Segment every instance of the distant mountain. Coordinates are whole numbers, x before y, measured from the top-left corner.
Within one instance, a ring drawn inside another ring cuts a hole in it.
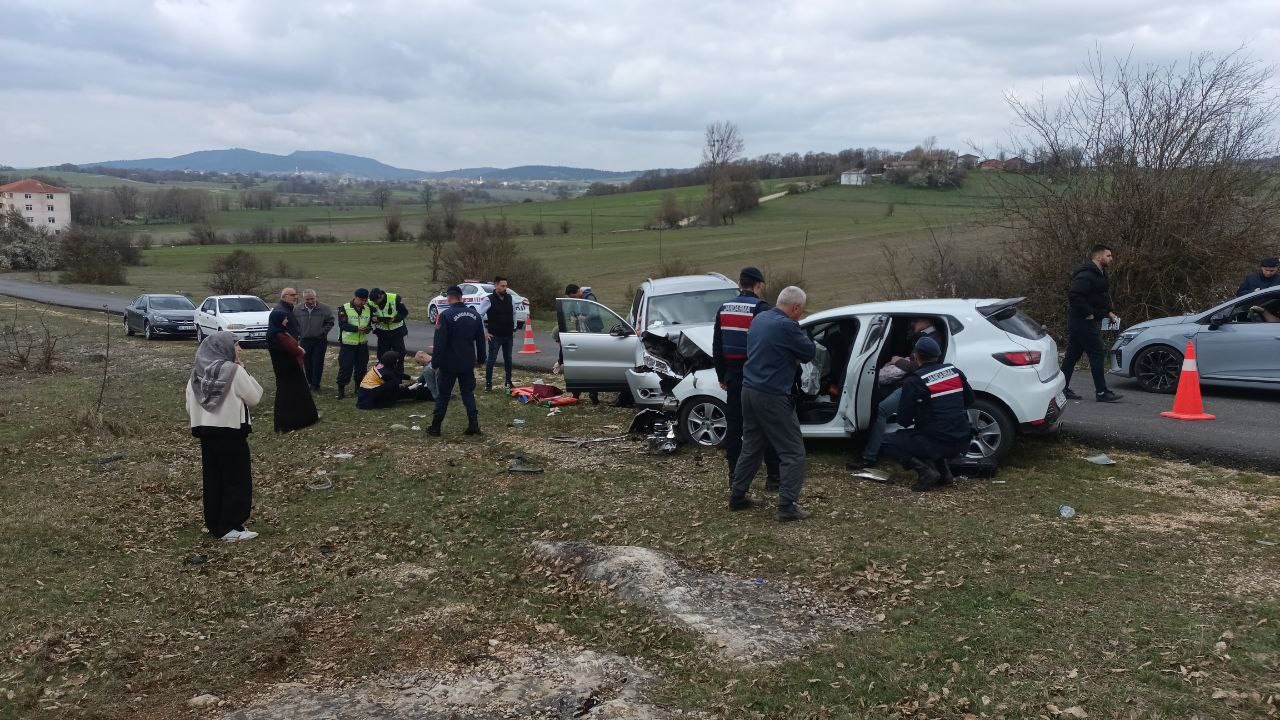
[[[170,158],[149,158],[130,160],[119,160],[82,164],[81,168],[103,167],[138,169],[241,173],[260,173],[270,175],[286,175],[298,172],[346,176],[378,180],[408,181],[426,179],[480,179],[513,182],[546,180],[588,182],[616,182],[629,180],[639,175],[640,171],[617,172],[558,166],[522,166],[505,169],[492,167],[467,168],[441,172],[434,172],[397,168],[370,158],[326,151],[296,151],[288,155],[278,155],[237,148],[236,149],[199,151]]]

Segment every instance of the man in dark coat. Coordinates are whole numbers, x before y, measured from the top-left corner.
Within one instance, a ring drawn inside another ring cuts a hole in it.
[[[1271,257],[1261,260],[1259,271],[1246,276],[1236,293],[1237,297],[1249,294],[1258,290],[1271,288],[1280,285],[1280,258]]]
[[[963,453],[971,443],[972,428],[967,409],[974,401],[974,394],[964,374],[952,364],[940,362],[941,347],[933,338],[925,336],[917,340],[912,355],[919,368],[904,380],[897,415],[898,424],[909,428],[889,435],[883,445],[883,451],[906,468],[917,472],[917,481],[912,487],[912,491],[926,491],[938,485],[950,485],[953,481],[947,460]]]
[[[1109,246],[1098,244],[1093,247],[1090,259],[1074,270],[1068,294],[1067,347],[1061,368],[1066,380],[1065,396],[1070,399],[1080,399],[1080,395],[1070,390],[1070,382],[1075,366],[1084,355],[1088,356],[1095,389],[1095,399],[1100,402],[1116,402],[1123,397],[1107,389],[1105,376],[1104,349],[1101,336],[1101,323],[1104,317],[1118,322],[1119,318],[1113,311],[1107,269],[1113,261],[1113,251]]]
[[[488,295],[486,305],[482,306],[482,313],[486,320],[486,335],[488,342],[487,356],[485,368],[485,391],[492,391],[493,373],[499,349],[502,353],[504,361],[504,387],[509,390],[512,385],[512,353],[515,325],[514,298],[508,290],[508,279],[497,275],[494,279],[494,292]]]
[[[304,365],[308,381],[313,391],[319,391],[321,383],[327,347],[327,336],[336,323],[335,315],[329,306],[318,302],[317,293],[312,289],[305,289],[302,295],[303,304],[294,306],[294,314],[296,321],[300,344],[305,354]]]
[[[455,284],[445,291],[450,306],[439,314],[439,322],[434,337],[434,352],[430,363],[437,369],[438,394],[432,423],[428,430],[428,435],[439,436],[454,384],[458,384],[463,404],[468,416],[468,426],[464,434],[476,435],[481,433],[478,423],[478,412],[474,395],[475,385],[474,367],[485,360],[485,336],[483,319],[477,310],[462,302],[463,291]]]

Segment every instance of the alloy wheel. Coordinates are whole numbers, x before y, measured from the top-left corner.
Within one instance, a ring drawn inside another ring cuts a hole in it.
[[[994,416],[985,410],[977,409],[968,410],[974,435],[967,453],[967,457],[978,459],[990,457],[996,454],[1001,443],[1003,433],[999,422]]]
[[[713,447],[718,446],[722,443],[727,433],[727,419],[722,408],[712,402],[703,401],[695,404],[688,412],[685,428],[686,433],[689,438],[701,445]]]
[[[1156,346],[1143,351],[1135,363],[1135,376],[1140,386],[1148,392],[1167,393],[1176,389],[1180,377],[1183,358],[1176,350],[1162,346]]]

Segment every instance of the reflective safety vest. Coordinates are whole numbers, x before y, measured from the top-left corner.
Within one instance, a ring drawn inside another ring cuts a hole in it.
[[[341,306],[348,323],[358,328],[365,328],[370,325],[371,313],[370,304],[366,303],[362,309],[358,311],[348,302]],[[339,334],[341,343],[347,345],[358,345],[368,343],[367,335],[357,332],[344,331]]]
[[[371,301],[367,304],[375,309],[381,318],[393,318],[397,313],[396,307],[398,300],[398,294],[387,292],[384,299],[384,304],[380,307]],[[405,326],[405,322],[402,320],[394,322],[388,319],[379,319],[376,324],[379,330],[394,330]]]

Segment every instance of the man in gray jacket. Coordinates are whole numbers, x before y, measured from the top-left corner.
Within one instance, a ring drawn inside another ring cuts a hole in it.
[[[793,391],[798,365],[813,360],[816,352],[815,343],[798,324],[807,300],[806,293],[798,287],[790,286],[780,292],[775,307],[756,316],[748,332],[747,357],[743,369],[741,402],[743,419],[743,445],[734,474],[729,500],[729,509],[733,511],[747,509],[755,505],[747,494],[764,456],[766,447],[771,445],[778,454],[780,465],[780,483],[776,519],[780,521],[800,520],[811,515],[796,504],[804,481],[805,451]]]
[[[303,292],[303,302],[293,309],[299,332],[299,343],[305,353],[304,362],[304,370],[309,384],[314,392],[319,392],[327,347],[327,336],[335,324],[334,312],[326,305],[318,303],[316,290],[306,288]]]

